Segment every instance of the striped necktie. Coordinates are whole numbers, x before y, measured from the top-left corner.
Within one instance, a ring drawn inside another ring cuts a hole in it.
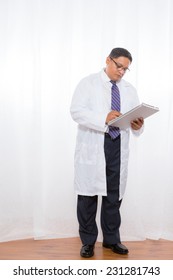
[[[119,90],[116,84],[116,82],[112,81],[111,80],[112,85],[111,94],[111,109],[120,112],[120,95]],[[114,139],[118,137],[120,133],[119,128],[117,127],[110,126],[109,129],[109,135],[110,135],[112,139]]]

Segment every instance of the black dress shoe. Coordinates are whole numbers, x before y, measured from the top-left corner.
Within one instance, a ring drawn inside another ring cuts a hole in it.
[[[114,244],[109,244],[103,243],[103,247],[108,248],[110,248],[114,253],[123,254],[128,254],[129,251],[128,250],[124,245],[120,243]]]
[[[88,258],[92,257],[94,254],[94,245],[89,245],[85,244],[87,245],[83,245],[80,252],[81,257]]]

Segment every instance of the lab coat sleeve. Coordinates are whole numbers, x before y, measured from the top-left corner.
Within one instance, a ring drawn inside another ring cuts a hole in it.
[[[144,123],[143,125],[139,130],[135,130],[131,129],[132,132],[134,136],[139,136],[143,133],[144,129]]]
[[[107,113],[101,111],[94,99],[96,97],[92,95],[86,84],[82,81],[77,87],[74,93],[72,100],[70,109],[71,115],[74,121],[76,121],[78,124],[88,128],[91,129],[102,132],[106,132],[108,127],[105,123],[107,115]]]

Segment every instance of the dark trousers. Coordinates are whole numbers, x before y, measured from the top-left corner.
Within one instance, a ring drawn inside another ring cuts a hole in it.
[[[108,134],[105,134],[104,151],[105,151],[106,167],[107,191],[107,196],[102,196],[101,213],[101,226],[103,234],[103,242],[110,244],[115,244],[120,242],[120,238],[119,229],[121,221],[120,213],[119,209],[120,209],[121,202],[119,199],[119,189],[120,167],[120,136],[113,141]],[[91,245],[95,243],[98,235],[98,230],[96,222],[96,217],[98,198],[97,196],[86,196],[78,195],[77,209],[77,213],[79,224],[79,232],[82,243]]]

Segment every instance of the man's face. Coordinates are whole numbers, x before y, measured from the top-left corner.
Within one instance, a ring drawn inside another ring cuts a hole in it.
[[[115,81],[119,81],[124,75],[127,70],[128,72],[128,67],[129,67],[131,62],[130,61],[127,57],[119,56],[121,57],[115,58],[107,57],[106,62],[106,70],[105,68],[106,73],[110,79],[111,80]]]

